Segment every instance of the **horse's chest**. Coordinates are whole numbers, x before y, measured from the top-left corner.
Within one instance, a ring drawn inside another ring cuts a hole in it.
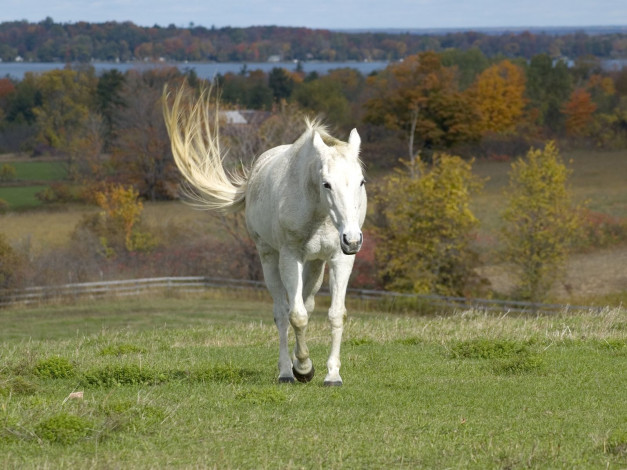
[[[339,250],[339,236],[336,229],[332,226],[322,225],[312,232],[309,237],[304,246],[304,254],[306,259],[329,259]]]

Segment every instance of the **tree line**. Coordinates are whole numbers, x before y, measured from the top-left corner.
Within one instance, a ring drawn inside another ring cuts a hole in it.
[[[623,33],[609,33],[587,34],[582,31],[558,35],[549,33],[511,32],[492,34],[477,32],[450,32],[442,34],[365,32],[352,33],[315,29],[271,26],[208,28],[191,24],[185,29],[174,25],[146,27],[137,26],[131,22],[77,23],[56,23],[49,17],[40,22],[13,21],[0,23],[0,59],[13,62],[18,56],[27,61],[42,61],[87,62],[91,60],[112,61],[155,60],[161,58],[177,61],[265,61],[274,56],[286,60],[318,60],[333,61],[396,60],[428,50],[440,52],[450,49],[468,50],[475,47],[488,57],[529,58],[544,52],[554,58],[566,56],[572,59],[588,55],[604,58],[623,58],[627,56],[627,35]]]
[[[528,60],[488,59],[478,48],[466,51],[452,50],[440,53],[429,51],[410,56],[368,76],[349,68],[333,70],[324,75],[280,68],[267,72],[243,68],[240,73],[229,73],[215,77],[225,109],[253,110],[251,120],[264,121],[271,117],[280,122],[291,114],[321,114],[340,134],[358,125],[363,135],[365,153],[371,164],[384,168],[395,166],[399,158],[429,160],[434,151],[448,151],[464,157],[508,158],[524,154],[531,144],[557,138],[582,146],[621,148],[627,147],[627,69],[611,73],[601,69],[597,59],[586,57],[575,62],[573,68],[542,53]],[[28,151],[33,156],[49,154],[65,157],[71,178],[101,180],[107,177],[134,184],[142,196],[153,200],[175,197],[176,182],[167,135],[161,115],[161,93],[166,83],[176,86],[184,81],[197,88],[204,84],[191,69],[184,72],[172,67],[122,73],[113,69],[99,75],[88,65],[39,73],[27,73],[21,81],[0,78],[0,152]],[[243,161],[253,158],[272,142],[259,136],[243,138],[242,131],[231,126],[229,138],[233,148],[244,149],[237,157]]]

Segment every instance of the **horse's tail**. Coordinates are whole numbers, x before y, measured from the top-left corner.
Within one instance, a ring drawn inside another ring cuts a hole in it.
[[[228,173],[223,166],[223,156],[220,150],[217,99],[215,106],[210,104],[211,89],[203,91],[199,99],[193,105],[184,99],[185,90],[183,86],[176,92],[171,108],[168,104],[169,93],[165,87],[163,98],[163,110],[165,122],[170,137],[173,156],[177,166],[187,182],[183,189],[184,193],[197,205],[204,208],[226,212],[235,212],[244,208],[247,179],[246,174]],[[213,126],[210,122],[210,115],[214,115]]]

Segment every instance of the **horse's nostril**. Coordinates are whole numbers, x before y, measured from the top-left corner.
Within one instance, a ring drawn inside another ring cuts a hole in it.
[[[345,233],[342,235],[342,239],[344,243],[344,244],[348,245],[351,243],[349,243],[347,235]]]
[[[361,245],[363,242],[363,233],[360,232],[360,239],[359,244]]]

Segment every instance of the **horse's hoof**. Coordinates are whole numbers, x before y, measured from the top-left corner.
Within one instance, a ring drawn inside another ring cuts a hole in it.
[[[324,386],[329,387],[338,387],[343,385],[343,383],[340,379],[339,381],[324,381]]]
[[[292,384],[296,381],[295,380],[294,377],[290,377],[288,376],[286,377],[279,377],[278,379],[278,383],[281,384],[285,383]]]
[[[299,373],[294,367],[293,369],[294,377],[300,382],[305,383],[309,382],[313,379],[315,371],[312,363],[312,367],[309,373],[303,374]]]

